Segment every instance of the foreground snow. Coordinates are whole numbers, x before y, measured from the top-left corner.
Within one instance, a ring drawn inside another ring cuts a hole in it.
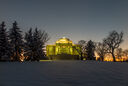
[[[22,63],[14,62],[1,62],[0,65],[0,86],[128,86],[128,63],[124,63],[116,62],[118,63],[108,62],[104,62],[86,61],[50,61],[48,62],[26,62]]]

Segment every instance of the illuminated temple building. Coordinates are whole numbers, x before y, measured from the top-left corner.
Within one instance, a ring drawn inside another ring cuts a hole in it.
[[[75,59],[73,60],[78,59],[79,59],[79,55],[78,50],[80,50],[80,49],[79,45],[72,44],[74,43],[69,39],[64,37],[59,39],[58,39],[55,44],[56,45],[47,45],[46,48],[46,53],[48,58],[49,56],[49,59],[53,59],[55,60],[62,59],[66,59],[64,60],[69,59]]]

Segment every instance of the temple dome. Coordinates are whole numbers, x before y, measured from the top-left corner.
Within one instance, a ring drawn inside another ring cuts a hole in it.
[[[58,43],[71,43],[73,42],[69,39],[65,37],[63,37],[59,39],[55,42]]]

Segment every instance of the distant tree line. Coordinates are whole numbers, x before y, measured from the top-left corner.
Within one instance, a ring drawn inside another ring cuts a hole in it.
[[[98,58],[100,61],[104,61],[105,56],[109,54],[110,55],[112,56],[114,62],[116,62],[116,58],[120,59],[124,56],[128,58],[128,50],[124,50],[124,52],[121,47],[120,49],[120,45],[123,41],[123,32],[118,33],[118,32],[114,30],[112,31],[111,31],[107,37],[102,40],[104,41],[100,42],[94,42],[91,40],[87,42],[85,40],[81,40],[77,43],[79,44],[81,49],[79,50],[77,50],[80,55],[81,60],[85,59],[88,60],[96,60],[96,58],[95,54],[96,54],[100,57]]]
[[[46,43],[49,39],[49,35],[44,30],[42,31],[37,28],[34,29],[34,31],[31,27],[27,32],[26,31],[24,36],[23,33],[18,25],[16,21],[12,24],[12,27],[7,31],[6,27],[5,22],[2,22],[0,25],[0,61],[8,61],[6,60],[13,61],[38,61],[41,59],[47,59],[45,53],[45,45]],[[97,60],[104,61],[106,56],[109,55],[112,57],[114,62],[116,62],[116,59],[122,59],[122,57],[127,57],[128,59],[128,50],[123,50],[120,46],[123,41],[123,32],[118,33],[118,32],[114,30],[112,31],[111,31],[107,37],[102,40],[102,42],[95,42],[91,40],[88,41],[82,40],[79,41],[78,44],[80,48],[81,49],[76,49],[79,54],[80,60]],[[98,56],[100,58],[96,58]],[[97,54],[97,56],[95,55]]]
[[[32,32],[32,28],[30,28],[28,32],[25,33],[25,36],[23,36],[21,29],[20,27],[19,29],[17,22],[15,21],[12,25],[12,27],[7,31],[6,27],[5,22],[2,22],[0,25],[0,61],[8,61],[6,60],[13,61],[24,61],[22,60],[29,61],[39,61],[41,59],[47,59],[45,58],[45,54],[44,50],[45,44],[49,39],[49,34],[44,31],[38,30],[36,27]]]
[[[78,41],[78,43],[79,47],[80,45],[80,49],[76,49],[80,56],[81,61],[82,60],[86,60],[84,59],[89,60],[96,60],[95,53],[94,55],[95,49],[95,42],[94,42],[91,40],[88,41],[88,42],[84,40],[82,40]]]

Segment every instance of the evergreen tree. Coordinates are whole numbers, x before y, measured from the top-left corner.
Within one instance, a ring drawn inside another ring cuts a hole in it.
[[[43,33],[39,30],[36,28],[32,34],[32,29],[29,30],[25,35],[25,42],[26,40],[25,45],[25,53],[27,57],[28,61],[30,59],[33,61],[40,61],[38,60],[43,59],[43,57],[45,57],[44,49],[45,45],[45,44],[49,39],[48,35],[44,30]]]
[[[33,56],[34,50],[33,37],[32,29],[31,27],[29,31],[25,33],[25,49],[24,47],[25,53],[25,57],[27,58],[25,58],[27,61],[33,59],[34,54]]]
[[[90,39],[90,41],[88,41],[86,48],[86,52],[87,56],[86,59],[89,60],[95,60],[95,56],[94,52],[95,50],[95,46],[94,41],[93,43]]]
[[[10,48],[8,39],[7,34],[5,27],[5,23],[3,21],[2,24],[0,26],[0,60],[7,60],[8,59],[9,61],[10,55]]]
[[[12,57],[14,61],[21,61],[21,58],[19,58],[23,55],[21,55],[23,51],[23,38],[21,32],[22,34],[22,32],[18,26],[16,20],[13,24],[12,28],[10,29],[9,34],[10,42],[12,50]]]

